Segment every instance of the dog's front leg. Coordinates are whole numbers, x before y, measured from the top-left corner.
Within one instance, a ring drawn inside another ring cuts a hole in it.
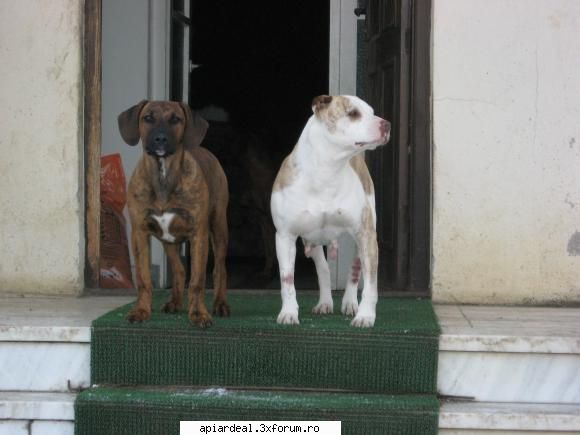
[[[221,316],[229,316],[231,311],[227,299],[227,277],[226,262],[228,235],[226,212],[225,208],[215,213],[212,224],[212,232],[211,237],[214,259],[213,281],[214,283],[214,299],[212,313]]]
[[[167,313],[176,313],[180,311],[182,307],[182,298],[185,281],[185,273],[183,265],[179,255],[179,244],[163,243],[165,251],[170,263],[173,277],[172,294],[171,299],[163,305],[162,310]]]
[[[348,316],[355,316],[358,311],[358,284],[360,279],[361,267],[362,267],[358,252],[355,252],[351,266],[351,275],[348,277],[344,295],[342,300],[341,311],[344,314]]]
[[[131,237],[131,244],[136,266],[137,285],[138,295],[137,301],[135,305],[130,311],[127,316],[128,322],[142,322],[148,320],[151,315],[152,293],[152,285],[150,269],[150,258],[149,235],[134,225]]]
[[[350,325],[357,327],[373,327],[376,315],[376,306],[378,299],[377,283],[378,267],[378,246],[376,236],[376,230],[368,228],[363,230],[357,240],[358,247],[361,261],[364,280],[364,285],[360,304],[356,315]]]
[[[204,328],[212,325],[212,318],[207,309],[205,302],[205,291],[204,291],[206,276],[206,269],[208,253],[208,234],[207,227],[196,231],[193,237],[190,238],[191,274],[189,286],[189,318],[192,323],[199,327]]]
[[[333,304],[331,290],[330,272],[328,263],[324,255],[323,247],[319,245],[311,249],[310,256],[313,260],[315,264],[318,280],[320,296],[317,304],[312,311],[315,314],[329,314],[333,313]]]
[[[294,271],[296,252],[296,236],[288,234],[283,234],[276,232],[276,249],[279,265],[281,286],[282,304],[282,308],[276,321],[280,324],[299,324],[298,311],[298,305],[296,297],[296,292],[294,284]]]

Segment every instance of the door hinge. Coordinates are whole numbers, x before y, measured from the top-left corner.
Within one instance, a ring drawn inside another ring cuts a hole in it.
[[[190,74],[193,70],[198,68],[202,66],[201,64],[194,64],[190,59],[189,62],[189,72]]]
[[[358,0],[357,5],[358,6],[354,9],[354,13],[357,17],[361,17],[361,15],[364,15],[366,17],[367,10],[366,6],[366,0]]]

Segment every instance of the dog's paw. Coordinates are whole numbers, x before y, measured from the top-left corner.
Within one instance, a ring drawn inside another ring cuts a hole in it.
[[[355,327],[364,328],[369,328],[374,326],[375,320],[375,315],[373,314],[365,315],[360,312],[359,312],[351,322],[351,326]]]
[[[221,317],[229,317],[231,312],[230,308],[228,304],[225,300],[215,300],[213,306],[212,313]]]
[[[299,324],[298,313],[297,311],[284,311],[284,310],[279,313],[277,320],[277,323],[280,324],[293,325],[297,325]]]
[[[167,302],[161,307],[162,312],[166,313],[171,314],[177,313],[181,311],[182,307],[180,303],[179,304],[171,300]]]
[[[210,314],[206,312],[204,313],[196,312],[198,313],[190,313],[189,316],[190,322],[196,326],[203,329],[212,326],[213,323],[212,318]]]
[[[342,302],[341,311],[344,315],[350,316],[354,316],[357,314],[358,310],[358,302],[356,301],[347,301],[343,300]]]
[[[131,323],[138,323],[149,320],[151,316],[151,312],[152,311],[141,308],[137,308],[137,307],[129,311],[126,318]]]
[[[333,312],[333,302],[331,301],[319,301],[317,305],[312,309],[312,313],[315,314],[321,315],[322,314],[332,314]]]

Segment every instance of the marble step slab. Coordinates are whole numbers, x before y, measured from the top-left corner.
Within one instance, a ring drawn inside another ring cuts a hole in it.
[[[440,351],[449,351],[523,353],[580,354],[580,308],[554,307],[473,306],[445,305],[436,305],[435,310],[441,324]]]
[[[46,342],[0,342],[0,391],[39,391],[62,392],[73,391],[90,386],[90,345],[86,343]]]
[[[0,435],[74,435],[74,401],[77,394],[66,393],[0,392]]]
[[[74,422],[70,421],[53,421],[31,420],[0,420],[0,435],[74,435]]]
[[[580,433],[580,406],[574,405],[552,404],[491,403],[471,402],[442,402],[439,420],[440,433],[448,433],[446,431],[470,431],[465,433],[474,434],[473,430],[498,431],[506,432],[493,432],[494,435],[498,433],[511,433],[511,431],[530,431],[544,434],[566,432]],[[448,432],[452,433],[462,433],[460,432]]]
[[[111,310],[134,299],[130,297],[106,296],[92,296],[76,298],[69,297],[39,298],[4,298],[0,300],[0,391],[30,391],[67,392],[89,387],[90,381],[90,325],[94,319]]]
[[[476,401],[493,402],[557,403],[580,404],[580,309],[560,307],[543,308],[537,307],[481,306],[437,305],[436,310],[442,329],[438,373],[438,390],[442,395],[471,397]]]
[[[580,404],[580,308],[554,308],[439,305],[435,307],[442,329],[439,360],[438,390],[442,395],[472,397],[479,401],[498,402],[559,403]],[[123,296],[90,296],[78,298],[6,298],[0,299],[0,390],[47,391],[66,391],[89,386],[89,359],[90,325],[93,319],[118,306],[130,302],[134,298]]]
[[[19,342],[23,341],[42,342],[67,342],[90,343],[90,325],[93,320],[111,310],[134,300],[136,298],[124,296],[88,296],[79,298],[70,297],[4,298],[0,300],[0,341],[10,341]]]
[[[50,393],[28,392],[12,392],[2,391],[0,394],[0,420],[8,419],[17,420],[61,420],[74,421],[74,402],[76,397],[76,393]]]
[[[580,408],[580,355],[574,354],[503,353],[485,352],[455,352],[439,351],[437,388],[439,393],[448,396],[459,396],[470,397],[477,401],[484,402],[558,403],[576,404]]]
[[[532,434],[580,433],[580,407],[569,405],[545,404],[519,404],[460,402],[442,402],[439,420],[440,434],[449,435],[480,434],[515,434],[519,435]],[[0,434],[18,434],[31,424],[37,426],[37,432],[30,432],[35,435],[46,434],[72,434],[72,423],[74,419],[74,405],[75,393],[34,393],[0,392]]]
[[[440,321],[442,332],[440,343],[440,351],[451,351],[547,353],[580,354],[580,308],[554,307],[550,308],[528,307],[435,305],[435,309]],[[119,306],[133,301],[135,297],[121,296],[88,296],[76,298],[19,298],[13,297],[0,299],[0,341],[71,342],[90,342],[90,325],[93,319]]]

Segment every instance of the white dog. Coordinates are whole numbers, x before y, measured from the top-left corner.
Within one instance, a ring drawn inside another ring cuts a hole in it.
[[[336,257],[337,238],[344,232],[348,233],[355,239],[358,251],[353,260],[351,273],[342,302],[342,313],[355,316],[350,325],[358,327],[370,327],[374,325],[378,297],[377,288],[378,254],[374,189],[362,152],[387,143],[390,136],[390,123],[374,115],[373,109],[365,102],[354,96],[322,96],[314,98],[312,108],[314,113],[308,121],[293,151],[283,162],[274,184],[271,200],[271,211],[276,230],[276,248],[280,271],[282,308],[277,320],[280,324],[299,324],[298,307],[294,282],[294,269],[297,237],[302,237],[305,248],[305,254],[314,260],[320,288],[320,299],[312,311],[318,314],[333,313],[329,267],[324,254],[322,245],[327,245],[329,257]],[[360,306],[357,297],[357,289],[362,266],[364,285]]]

